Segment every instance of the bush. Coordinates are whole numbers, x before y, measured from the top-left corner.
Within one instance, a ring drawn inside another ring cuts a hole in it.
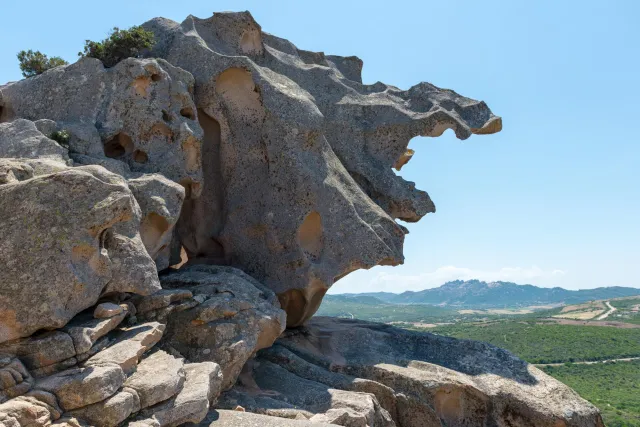
[[[20,65],[20,69],[24,77],[30,77],[41,74],[49,69],[68,64],[68,62],[59,57],[49,57],[39,51],[35,51],[30,50],[26,51],[22,50],[17,55]]]
[[[55,131],[49,135],[49,138],[57,142],[62,146],[68,148],[69,144],[70,136],[69,132],[65,130],[61,130],[59,131]]]
[[[86,40],[84,48],[84,52],[79,52],[79,57],[93,57],[101,60],[105,67],[112,67],[122,60],[131,57],[140,57],[144,50],[151,48],[154,43],[154,36],[153,32],[148,31],[139,26],[134,26],[127,30],[121,30],[115,26],[111,32],[108,38],[100,42]]]

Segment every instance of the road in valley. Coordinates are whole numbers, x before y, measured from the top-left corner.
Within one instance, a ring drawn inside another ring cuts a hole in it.
[[[640,360],[640,357],[632,357],[630,358],[626,358],[612,359],[596,361],[587,361],[569,362],[572,364],[583,364],[588,365],[600,363],[617,362],[628,362],[636,360]],[[566,363],[550,363],[548,364],[533,364],[537,367],[558,366],[564,366]]]
[[[609,301],[605,301],[605,304],[608,306],[609,310],[603,314],[596,318],[598,319],[595,320],[601,320],[605,319],[611,314],[617,310],[616,308],[611,305]]]

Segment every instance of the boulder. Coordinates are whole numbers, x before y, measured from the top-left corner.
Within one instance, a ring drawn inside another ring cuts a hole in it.
[[[155,404],[166,400],[174,396],[181,390],[185,380],[184,363],[182,359],[173,356],[163,351],[157,351],[143,359],[137,367],[136,372],[131,375],[123,385],[136,391],[140,401],[140,408],[144,409]]]
[[[329,427],[329,424],[289,419],[278,418],[239,411],[229,410],[220,410],[212,410],[207,417],[197,425],[200,427],[289,427]]]
[[[167,401],[141,412],[141,416],[149,415],[154,424],[164,427],[171,427],[191,423],[199,423],[207,416],[211,402],[215,400],[220,392],[222,383],[222,375],[219,365],[211,362],[185,364],[184,368],[186,376],[184,384],[178,395]]]
[[[403,262],[402,247],[406,230],[394,220],[416,221],[436,208],[426,192],[415,189],[415,184],[395,175],[391,168],[406,163],[410,157],[407,145],[413,136],[438,136],[451,127],[461,140],[473,134],[495,133],[501,129],[501,118],[494,116],[486,104],[424,82],[405,91],[380,83],[366,85],[361,83],[362,61],[355,57],[338,57],[298,49],[289,41],[264,33],[248,12],[234,13],[216,13],[205,19],[190,16],[180,24],[160,17],[142,25],[155,33],[156,41],[152,54],[194,74],[196,115],[204,132],[202,159],[204,185],[201,197],[186,201],[176,230],[190,262],[226,263],[244,270],[277,293],[290,326],[298,326],[313,315],[327,291],[336,280],[355,270],[380,265],[397,265]]]
[[[97,305],[94,310],[93,315],[94,319],[104,319],[111,318],[120,314],[124,311],[124,308],[120,305],[108,302],[106,302]]]
[[[199,194],[201,183],[200,151],[201,147],[202,131],[195,119],[195,106],[192,99],[193,78],[189,73],[162,60],[125,59],[112,68],[105,69],[101,62],[94,58],[82,58],[76,63],[55,69],[41,75],[5,85],[0,89],[3,106],[3,121],[20,118],[32,120],[48,119],[56,122],[57,128],[70,132],[69,150],[76,161],[83,164],[100,164],[124,176],[129,172],[148,173],[160,173],[172,181],[182,183],[195,195]],[[14,155],[1,157],[20,157]]]
[[[144,247],[139,234],[141,214],[140,209],[124,179],[98,166],[83,166],[0,185],[0,236],[0,257],[4,263],[0,275],[0,342],[28,336],[38,330],[60,328],[79,312],[94,305],[102,294],[114,292],[152,293],[160,288],[155,266]]]
[[[92,426],[101,427],[113,427],[118,425],[127,419],[133,412],[137,412],[140,408],[140,402],[138,397],[134,391],[126,389],[100,402],[78,409],[69,412],[69,415]]]
[[[158,174],[147,174],[140,177],[128,180],[128,185],[139,204],[142,212],[142,218],[140,230],[141,238],[149,255],[155,260],[158,270],[168,269],[170,262],[170,246],[173,235],[174,227],[178,220],[185,195],[185,190],[181,185],[177,184]]]
[[[506,351],[484,343],[404,330],[388,325],[346,319],[315,317],[304,327],[286,332],[272,347],[261,352],[239,384],[220,398],[220,406],[229,409],[239,404],[250,411],[280,416],[303,410],[311,419],[343,425],[362,425],[372,407],[367,401],[378,402],[391,417],[393,421],[377,418],[375,425],[406,427],[492,425],[502,426],[573,427],[604,427],[598,409],[581,398],[568,387]],[[350,394],[338,395],[337,390]]]
[[[164,342],[189,360],[195,362],[212,361],[220,365],[224,377],[223,388],[228,388],[233,384],[246,361],[260,349],[270,346],[285,328],[285,313],[280,309],[278,301],[273,292],[251,277],[236,269],[229,267],[202,265],[193,265],[162,276],[162,288],[186,290],[192,293],[201,303],[190,309],[172,313],[169,317]]]
[[[38,399],[33,396],[22,396],[10,400],[0,405],[0,425],[8,427],[47,427],[51,425],[51,421],[60,418],[60,413],[56,407],[44,401]],[[56,403],[50,402],[54,405]]]
[[[162,337],[165,325],[155,322],[150,322],[132,327],[120,330],[114,339],[116,341],[111,345],[88,359],[85,363],[86,366],[100,366],[113,364],[117,365],[127,374],[131,374],[135,369],[142,355],[153,347]]]
[[[6,357],[2,357],[0,360],[0,403],[27,393],[31,388],[34,381],[30,374],[19,359]]]
[[[76,355],[73,339],[67,333],[60,331],[49,331],[31,337],[14,340],[0,345],[0,354],[3,354],[19,358],[29,370],[34,370],[57,364],[71,358]]]
[[[116,365],[107,365],[103,366],[94,366],[83,368],[75,368],[38,380],[35,385],[37,389],[46,391],[55,395],[62,409],[68,411],[90,405],[101,401],[115,394],[123,384],[126,378],[122,369]]]
[[[31,121],[23,119],[18,119],[8,123],[0,123],[0,158],[48,159],[61,162],[65,164],[70,163],[68,154],[68,150],[60,145],[55,141],[49,138],[38,130],[35,123]]]

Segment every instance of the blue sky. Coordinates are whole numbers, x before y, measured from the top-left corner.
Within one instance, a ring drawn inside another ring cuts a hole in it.
[[[102,39],[112,26],[130,27],[158,15],[180,21],[189,14],[204,17],[221,10],[249,10],[264,30],[293,41],[300,48],[344,55],[356,55],[364,60],[363,80],[368,84],[379,80],[405,89],[422,80],[486,102],[504,121],[504,130],[500,134],[459,141],[449,132],[439,138],[415,138],[410,145],[417,153],[401,174],[431,194],[438,211],[409,226],[405,248],[406,264],[397,268],[379,267],[348,276],[332,288],[332,292],[421,289],[461,277],[511,281],[547,286],[557,285],[573,289],[613,285],[640,286],[640,146],[637,128],[640,112],[640,2],[634,1],[433,1],[219,1],[113,0],[95,7],[85,1],[41,1],[19,2],[0,0],[0,83],[21,78],[15,55],[19,50],[33,48],[74,61],[85,39]]]

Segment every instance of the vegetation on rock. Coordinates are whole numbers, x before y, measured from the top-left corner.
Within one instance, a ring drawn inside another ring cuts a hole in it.
[[[115,26],[108,37],[100,42],[86,40],[83,52],[77,53],[81,57],[91,57],[96,58],[102,61],[105,67],[112,67],[124,59],[132,57],[136,58],[140,57],[145,50],[151,48],[154,43],[154,33],[146,30],[139,26],[134,26],[129,29],[122,30]]]
[[[61,146],[68,147],[70,138],[70,133],[67,131],[63,129],[64,130],[56,131],[52,132],[49,136],[49,138],[59,143]]]
[[[39,51],[27,50],[29,51],[22,50],[17,55],[22,73],[26,78],[41,74],[50,69],[68,64],[68,62],[61,58],[56,56],[50,58],[45,54],[44,54]]]

